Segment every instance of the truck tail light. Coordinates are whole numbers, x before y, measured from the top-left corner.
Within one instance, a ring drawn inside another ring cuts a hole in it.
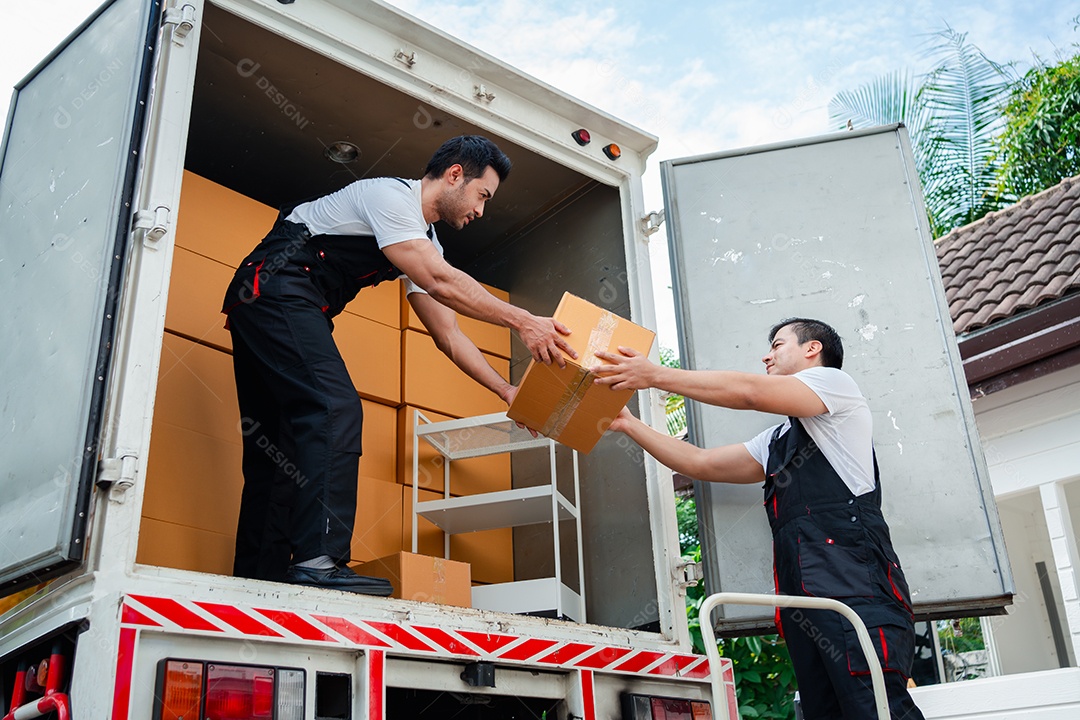
[[[159,665],[158,686],[155,697],[159,698],[154,720],[199,720],[206,717],[215,720],[304,720],[305,672],[299,669],[263,666],[235,665],[188,660],[166,659]]]
[[[203,667],[201,663],[192,663],[180,661],[165,661],[163,685],[158,695],[162,700],[161,720],[191,720],[199,717],[202,691]]]
[[[708,701],[671,698],[627,693],[622,695],[623,717],[627,720],[712,720],[711,705]]]
[[[276,720],[304,720],[304,671],[295,669],[279,669],[277,683],[277,713]]]
[[[207,666],[206,701],[205,717],[215,720],[269,720],[273,719],[274,697],[274,670],[270,668],[211,664]]]

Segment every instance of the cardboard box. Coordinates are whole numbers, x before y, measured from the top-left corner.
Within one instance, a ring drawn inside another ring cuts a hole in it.
[[[211,532],[183,525],[165,522],[143,517],[140,528],[136,563],[223,575],[231,575],[235,548],[235,536]]]
[[[554,314],[555,318],[570,328],[573,333],[566,338],[568,343],[578,354],[576,361],[565,354],[567,366],[560,368],[555,362],[549,365],[532,361],[519,385],[519,391],[507,413],[513,419],[580,452],[587,453],[595,446],[613,420],[634,394],[632,390],[615,391],[607,387],[593,384],[596,377],[588,368],[602,363],[594,354],[601,351],[617,353],[620,345],[648,355],[656,334],[578,297],[565,293]]]
[[[490,530],[452,535],[450,546],[450,559],[470,564],[472,580],[481,583],[499,583],[514,581],[513,528],[499,528]],[[445,535],[437,526],[422,517],[418,525],[418,553],[443,557]],[[403,489],[403,520],[402,547],[410,550],[412,546],[412,489],[407,487]],[[420,502],[442,499],[442,494],[423,490],[419,492]]]
[[[369,319],[397,330],[401,330],[401,302],[403,281],[396,279],[389,281],[385,281],[374,286],[363,288],[358,294],[356,298],[347,305],[344,312]]]
[[[358,481],[357,504],[350,555],[352,562],[366,562],[390,555],[401,550],[401,526],[402,522],[401,507],[402,498],[399,485],[395,482],[361,475]]]
[[[232,358],[229,354],[166,332],[163,339],[154,414],[155,425],[159,421],[225,440],[239,445],[242,439]]]
[[[153,424],[141,517],[171,523],[180,524],[228,536],[235,536],[243,486],[242,467],[242,447],[234,442],[155,420]]]
[[[457,318],[459,326],[465,335],[471,339],[482,351],[507,359],[511,358],[511,331],[507,328],[471,318],[458,314]],[[401,283],[400,298],[401,328],[427,333],[427,329],[421,322],[407,299],[404,283]],[[490,293],[501,300],[509,302],[509,293],[489,285],[480,283]]]
[[[466,563],[404,552],[400,552],[365,563],[349,565],[360,575],[379,577],[389,580],[393,587],[393,597],[397,598],[465,607],[471,607],[471,591],[470,566]]]
[[[401,404],[402,368],[400,331],[369,319],[349,313],[342,313],[335,318],[333,335],[357,391],[364,398],[387,405],[394,406]]]
[[[221,313],[222,299],[235,270],[224,264],[177,246],[174,254],[165,326],[166,330],[221,350],[231,352],[231,334],[224,328],[226,316]]]
[[[412,330],[404,330],[401,334],[402,390],[402,404],[421,407],[458,418],[502,412],[507,409],[502,399],[470,378],[436,347],[434,339],[423,333]],[[485,353],[485,358],[503,378],[509,378],[509,360]]]
[[[185,170],[183,176],[176,230],[176,245],[234,268],[248,255],[269,231],[277,218],[278,210]],[[222,297],[217,297],[219,305]]]
[[[451,463],[451,496],[457,496],[511,489],[511,456],[505,453],[455,461]],[[428,419],[435,422],[452,419],[448,416],[427,410],[406,406],[398,410],[398,467],[397,482],[411,488],[412,484],[412,465],[414,414],[419,411]],[[419,442],[418,485],[421,489],[444,493],[444,457],[426,441]]]
[[[362,453],[360,460],[360,475],[366,477],[392,483],[396,482],[398,473],[398,412],[396,408],[364,399],[362,403],[364,416],[363,420]]]

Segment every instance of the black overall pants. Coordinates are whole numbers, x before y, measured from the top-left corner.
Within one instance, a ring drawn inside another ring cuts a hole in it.
[[[852,607],[866,625],[883,669],[892,719],[923,720],[906,689],[914,652],[914,630],[909,591],[880,509],[881,491],[875,457],[875,490],[858,497],[854,496],[795,417],[790,419],[791,427],[783,436],[776,432],[771,440],[765,488],[765,506],[774,537],[774,569],[778,594],[834,598]],[[831,610],[780,609],[777,622],[786,641],[797,678],[804,717],[808,720],[872,720],[876,715],[869,669],[852,624]]]
[[[319,235],[312,238],[305,226],[283,220],[292,209],[285,209],[264,241],[240,264],[222,305],[232,337],[234,366],[243,437],[243,487],[233,571],[235,576],[282,581],[290,564],[326,555],[339,563],[348,561],[356,508],[358,471],[362,433],[362,404],[332,337],[333,319],[362,288],[399,275],[371,237]]]

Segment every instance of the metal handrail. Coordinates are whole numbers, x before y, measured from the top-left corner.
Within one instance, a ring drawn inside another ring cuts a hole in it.
[[[867,660],[871,675],[878,720],[890,720],[883,674],[877,655],[863,621],[851,608],[839,601],[827,598],[739,593],[717,593],[707,597],[702,603],[699,612],[699,623],[711,670],[711,682],[714,708],[723,707],[722,713],[717,716],[718,720],[738,720],[729,716],[727,703],[719,701],[725,697],[722,676],[718,674],[720,666],[720,658],[711,621],[711,612],[717,606],[723,604],[733,604],[788,608],[794,607],[831,610],[839,613],[849,620],[855,628],[861,648]]]

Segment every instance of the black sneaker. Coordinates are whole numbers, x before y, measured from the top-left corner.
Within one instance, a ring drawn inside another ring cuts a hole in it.
[[[327,569],[319,569],[297,566],[293,565],[288,569],[284,581],[288,583],[312,587],[317,587],[385,597],[392,595],[392,587],[389,581],[383,578],[360,576],[348,567],[334,567]]]

